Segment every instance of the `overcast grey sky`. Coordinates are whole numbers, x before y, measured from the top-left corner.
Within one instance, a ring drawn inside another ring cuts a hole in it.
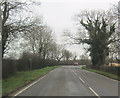
[[[39,0],[41,1],[41,5],[39,10],[38,8],[35,12],[35,15],[42,15],[45,23],[46,23],[52,28],[55,33],[56,37],[58,43],[63,44],[64,42],[62,38],[64,28],[65,29],[73,30],[76,29],[75,21],[72,20],[73,16],[78,13],[80,13],[81,10],[91,10],[98,9],[96,10],[101,9],[106,10],[112,7],[114,3],[115,4],[118,4],[116,3],[120,0],[58,0],[60,1],[56,0]],[[73,52],[76,52],[77,55],[80,55],[84,53],[84,49],[80,46],[73,45],[71,46],[66,46],[67,49]]]

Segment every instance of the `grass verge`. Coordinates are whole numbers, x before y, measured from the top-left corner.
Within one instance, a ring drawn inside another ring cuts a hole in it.
[[[5,95],[9,95],[7,94],[11,93],[20,88],[26,84],[27,84],[36,79],[46,74],[53,69],[58,67],[60,66],[52,66],[50,67],[46,67],[42,69],[40,69],[28,71],[17,72],[17,74],[9,78],[2,81],[2,93],[3,97]]]
[[[86,68],[88,67],[84,66],[81,68],[92,72],[93,72],[106,76],[113,79],[118,80],[120,81],[120,77],[118,75],[112,74],[108,72],[101,71],[94,69]]]

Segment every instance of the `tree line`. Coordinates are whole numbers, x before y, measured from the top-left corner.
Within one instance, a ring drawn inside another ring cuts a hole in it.
[[[100,70],[108,71],[112,73],[119,74],[120,72],[120,67],[116,67],[112,66],[110,67],[108,66],[110,62],[107,62],[111,59],[116,62],[117,60],[117,63],[120,63],[119,52],[120,51],[119,44],[120,40],[119,35],[119,27],[118,23],[119,21],[119,17],[120,9],[117,7],[119,6],[114,6],[112,9],[108,10],[89,10],[91,11],[85,10],[81,11],[80,13],[75,15],[75,21],[77,22],[78,30],[76,36],[74,32],[72,32],[68,31],[64,32],[66,37],[69,39],[70,43],[74,44],[78,44],[87,45],[86,49],[85,47],[87,53],[89,53],[89,55],[91,58],[91,62],[92,62],[91,66],[92,68],[96,68]],[[71,40],[72,38],[72,42]],[[89,65],[88,67],[90,67]]]
[[[26,2],[27,1],[24,1],[16,0],[17,1],[9,0],[4,1],[4,0],[1,3],[1,8],[2,28],[2,48],[3,68],[3,78],[10,77],[8,76],[14,74],[18,71],[30,70],[35,69],[42,68],[48,66],[52,66],[57,64],[62,60],[68,60],[72,57],[72,53],[69,51],[65,49],[63,45],[58,45],[56,42],[54,35],[54,33],[50,27],[45,23],[44,22],[42,17],[32,15],[34,14],[31,8],[34,6],[40,7],[39,6],[42,4],[39,2],[35,2],[31,0]],[[20,52],[22,52],[18,60],[17,53]],[[17,46],[16,41],[17,40],[20,47]],[[11,55],[11,50],[14,53],[12,54]],[[5,57],[7,56],[8,58]]]

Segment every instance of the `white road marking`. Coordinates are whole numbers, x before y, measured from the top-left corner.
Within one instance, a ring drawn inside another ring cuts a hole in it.
[[[102,98],[90,87],[89,88],[98,98]]]
[[[45,74],[44,76],[31,84],[20,91],[16,94],[15,93],[14,97],[18,95],[24,91],[38,82],[45,77],[47,76]]]
[[[85,82],[80,76],[79,78],[84,84]]]
[[[80,76],[79,78],[84,84],[85,82]],[[75,75],[77,76],[77,74],[72,70]]]
[[[72,69],[73,73],[76,73],[73,71]]]
[[[74,74],[77,76],[77,74],[75,72]]]
[[[16,94],[13,96],[16,96],[23,92],[24,91],[38,82],[45,77],[46,77],[47,74],[45,75],[31,84],[20,91]],[[55,71],[53,70],[51,71],[49,72],[51,72]]]
[[[78,75],[72,70],[76,76]]]
[[[99,98],[101,98],[92,88],[88,86],[89,89]],[[80,77],[78,78],[86,85],[87,85],[84,80]],[[75,75],[77,76],[77,74],[72,70]]]
[[[50,71],[52,74],[53,71],[54,70]]]

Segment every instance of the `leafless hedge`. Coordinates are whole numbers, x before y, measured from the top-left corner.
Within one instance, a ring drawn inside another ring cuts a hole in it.
[[[38,69],[44,68],[44,67],[57,65],[57,61],[53,60],[47,59],[44,60],[40,58],[37,54],[24,53],[22,57],[18,60],[8,59],[3,59],[2,64],[3,64],[2,67],[3,65],[2,70],[2,78],[4,79],[9,77],[15,74],[16,74],[17,71],[24,71]]]

